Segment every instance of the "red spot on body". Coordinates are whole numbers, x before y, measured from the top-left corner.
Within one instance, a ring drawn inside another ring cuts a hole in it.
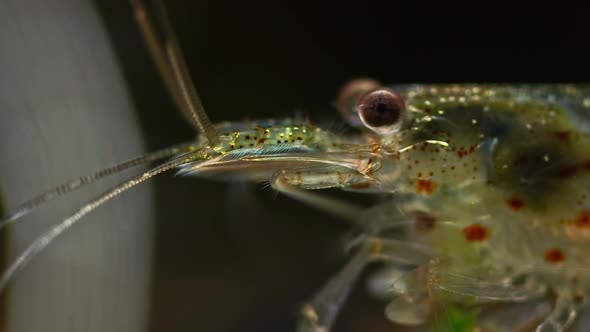
[[[416,231],[419,233],[424,234],[428,232],[434,228],[436,223],[436,218],[432,215],[426,212],[422,211],[416,211],[412,213],[414,219]]]
[[[569,131],[559,131],[554,133],[555,137],[559,140],[563,142],[566,142],[570,140],[571,138],[571,132]]]
[[[418,180],[416,183],[416,191],[417,193],[429,195],[433,193],[436,189],[437,188],[437,184],[430,180]]]
[[[564,253],[561,249],[557,248],[550,248],[545,251],[544,259],[549,263],[554,264],[556,264],[561,263],[565,261],[566,257]]]
[[[486,226],[479,224],[473,224],[463,228],[463,234],[465,239],[469,242],[482,242],[486,240],[489,236],[489,230]]]
[[[586,210],[582,210],[577,216],[575,220],[575,226],[579,228],[589,228],[590,226],[590,211]]]
[[[512,197],[508,199],[507,198],[506,202],[508,206],[509,207],[514,211],[518,211],[525,207],[525,203],[524,200],[518,197]]]
[[[261,145],[265,143],[266,139],[264,138],[262,138],[258,140],[258,144]]]

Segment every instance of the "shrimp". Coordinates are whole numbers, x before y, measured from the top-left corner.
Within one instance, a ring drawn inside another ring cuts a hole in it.
[[[110,175],[149,162],[166,161],[117,185],[83,205],[33,241],[0,276],[0,290],[4,290],[21,269],[71,227],[85,219],[86,215],[128,190],[160,174],[175,171],[181,175],[239,181],[265,181],[277,192],[335,215],[358,229],[358,236],[349,243],[350,261],[303,306],[300,331],[330,331],[354,284],[369,264],[382,263],[388,269],[377,282],[386,285],[380,290],[389,301],[385,314],[391,321],[408,326],[433,323],[439,328],[457,330],[521,328],[492,317],[468,317],[470,306],[503,303],[532,303],[550,296],[554,301],[551,309],[538,318],[537,331],[563,331],[570,327],[584,306],[590,289],[588,263],[590,215],[588,208],[588,140],[585,114],[590,106],[588,86],[554,85],[422,85],[382,87],[374,81],[355,81],[343,89],[338,106],[357,134],[342,135],[297,118],[211,124],[192,84],[179,47],[164,14],[162,38],[155,33],[141,0],[134,0],[133,5],[151,53],[175,103],[200,135],[195,141],[158,151],[61,185],[17,207],[0,221],[1,228],[16,222],[42,204]],[[376,196],[379,202],[368,210],[320,192],[329,188]]]

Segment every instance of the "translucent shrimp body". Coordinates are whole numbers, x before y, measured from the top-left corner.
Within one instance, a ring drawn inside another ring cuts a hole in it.
[[[382,89],[375,80],[360,80],[343,91],[336,105],[353,127],[366,127],[355,135],[329,132],[300,119],[212,124],[199,98],[163,4],[156,0],[153,8],[160,24],[154,25],[142,0],[130,0],[140,31],[172,99],[193,128],[201,134],[200,139],[143,155],[54,187],[13,208],[7,215],[0,218],[0,231],[46,203],[110,175],[150,162],[160,163],[117,184],[82,205],[34,239],[0,274],[0,295],[28,262],[91,212],[134,187],[173,169],[181,174],[235,180],[264,181],[281,193],[339,216],[355,225],[362,233],[346,247],[352,252],[350,261],[303,306],[300,331],[323,332],[330,331],[353,285],[370,262],[386,263],[385,269],[377,273],[377,291],[389,301],[385,312],[389,319],[403,325],[420,325],[429,329],[428,322],[443,322],[434,327],[454,331],[567,331],[588,302],[590,290],[590,207],[590,86],[570,85],[416,85]],[[379,202],[368,210],[317,192],[325,188],[337,188],[359,194],[373,194]],[[471,306],[490,303],[517,302],[532,310],[519,308],[517,319],[483,313],[476,318]],[[534,303],[548,299],[551,303],[542,311]]]
[[[282,193],[340,215],[363,228],[364,234],[373,241],[367,257],[355,259],[321,292],[303,314],[308,319],[301,330],[329,329],[335,318],[333,310],[327,314],[321,310],[326,303],[339,307],[351,284],[367,262],[382,259],[413,268],[387,280],[392,301],[387,310],[388,317],[399,323],[413,325],[426,322],[435,309],[436,291],[443,291],[443,297],[454,303],[491,302],[524,302],[555,295],[556,300],[552,313],[547,313],[539,328],[560,331],[571,325],[590,291],[590,206],[590,138],[587,133],[586,113],[590,111],[589,87],[564,85],[552,86],[458,85],[394,87],[403,96],[407,110],[388,118],[404,117],[384,130],[367,125],[372,131],[360,136],[338,136],[306,123],[291,122],[226,123],[216,127],[222,133],[220,143],[206,160],[184,165],[180,173],[201,176],[217,175],[267,180]],[[303,190],[337,188],[360,193],[385,194],[382,202],[368,210],[358,211]],[[503,331],[505,326],[493,321],[487,325]],[[377,120],[387,124],[388,116]]]
[[[399,168],[398,176],[381,181],[381,189],[394,193],[394,202],[388,200],[381,206],[385,213],[376,208],[366,218],[367,223],[377,224],[379,229],[386,229],[395,221],[410,220],[404,239],[430,248],[435,259],[430,262],[426,287],[447,290],[452,294],[490,300],[522,301],[552,292],[559,298],[555,310],[539,328],[564,329],[571,324],[577,308],[585,303],[590,289],[590,139],[587,132],[586,118],[590,110],[590,89],[586,86],[508,86],[454,85],[450,86],[413,86],[396,88],[406,99],[408,111],[402,129],[391,137],[385,138],[380,148],[385,169]],[[377,171],[373,176],[379,180],[381,173]]]

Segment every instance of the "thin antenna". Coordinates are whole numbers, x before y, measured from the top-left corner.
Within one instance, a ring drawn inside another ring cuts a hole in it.
[[[171,69],[169,66],[166,53],[164,51],[162,46],[152,25],[144,6],[140,0],[131,0],[134,10],[135,18],[141,31],[145,43],[150,53],[158,71],[174,101],[190,124],[194,125],[192,118],[185,106],[181,95],[179,94],[178,87]],[[198,125],[195,129],[199,129]]]
[[[135,12],[135,16],[137,20],[144,39],[149,49],[153,59],[168,89],[176,103],[184,114],[189,117],[195,128],[198,128],[207,138],[211,146],[217,146],[220,142],[218,132],[210,121],[195,88],[194,84],[191,78],[179,44],[178,39],[171,26],[164,6],[161,1],[156,1],[156,5],[160,13],[159,17],[164,33],[164,43],[159,39],[149,18],[144,4],[142,0],[130,0]]]
[[[134,159],[129,160],[110,167],[99,170],[89,175],[83,176],[77,179],[68,181],[42,193],[31,199],[21,204],[15,208],[6,216],[0,219],[0,230],[15,222],[17,220],[33,211],[40,206],[52,200],[82,187],[93,183],[104,177],[117,173],[136,166],[174,156],[184,152],[188,152],[192,151],[194,147],[194,143],[185,143],[153,152]]]
[[[16,273],[60,235],[80,220],[87,214],[99,207],[120,194],[137,185],[155,176],[173,169],[181,165],[199,160],[203,160],[207,158],[207,153],[200,150],[191,152],[160,165],[117,185],[79,208],[76,212],[35,239],[11,264],[0,276],[0,293],[5,289],[8,283]]]

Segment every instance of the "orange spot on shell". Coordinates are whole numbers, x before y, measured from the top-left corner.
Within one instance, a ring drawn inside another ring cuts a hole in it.
[[[576,217],[575,221],[574,222],[575,226],[579,228],[589,228],[590,226],[590,211],[586,210],[582,210]]]
[[[518,197],[511,197],[506,200],[506,202],[509,208],[510,208],[514,211],[518,211],[525,207],[525,203],[523,199]]]
[[[416,183],[416,192],[422,194],[430,195],[431,194],[436,190],[437,186],[437,184],[431,180],[419,179]]]
[[[545,251],[544,257],[545,261],[552,264],[556,264],[561,263],[565,261],[566,257],[564,253],[561,249],[557,248],[550,248]]]
[[[479,224],[474,224],[464,227],[463,229],[463,234],[465,239],[469,242],[482,242],[486,240],[489,236],[489,230],[486,226]]]

